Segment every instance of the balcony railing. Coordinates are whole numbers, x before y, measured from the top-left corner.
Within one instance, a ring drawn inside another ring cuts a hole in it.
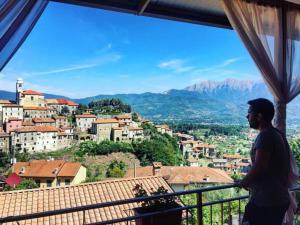
[[[249,196],[247,195],[238,195],[234,197],[220,199],[209,201],[204,201],[207,198],[206,193],[213,192],[218,192],[225,190],[233,189],[234,191],[239,192],[235,185],[224,185],[220,186],[214,186],[178,192],[170,193],[162,195],[128,199],[102,203],[82,206],[57,210],[15,216],[11,216],[0,218],[0,225],[13,222],[12,224],[22,224],[27,220],[31,220],[39,218],[65,214],[70,214],[76,212],[82,212],[82,220],[77,224],[90,225],[123,224],[136,224],[135,221],[142,218],[151,217],[176,211],[184,211],[181,223],[182,225],[187,224],[193,225],[220,224],[237,225],[241,223],[244,205]],[[141,215],[136,215],[133,213],[133,209],[126,210],[128,215],[127,217],[118,218],[114,218],[110,220],[87,223],[86,218],[86,213],[88,210],[104,208],[112,206],[117,206],[132,203],[138,203],[147,200],[152,200],[174,196],[175,196],[179,198],[182,203],[180,207],[161,211],[153,212]],[[195,196],[195,202],[186,200],[184,196]],[[300,190],[300,186],[291,190],[297,192]],[[213,210],[215,206],[219,209],[217,212]],[[295,219],[295,224],[299,224],[297,222]]]

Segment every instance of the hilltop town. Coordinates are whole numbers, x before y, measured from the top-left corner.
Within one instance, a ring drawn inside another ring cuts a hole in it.
[[[217,154],[218,150],[215,145],[206,143],[192,135],[180,132],[174,133],[167,124],[156,124],[129,110],[130,106],[124,105],[125,110],[111,113],[98,113],[103,112],[103,108],[92,108],[100,102],[90,104],[91,108],[80,105],[68,99],[46,99],[42,93],[34,90],[23,90],[24,81],[19,78],[16,83],[16,100],[0,100],[0,151],[10,155],[14,170],[21,176],[33,179],[40,187],[59,186],[80,183],[97,176],[92,172],[100,168],[96,166],[92,167],[93,163],[85,161],[86,167],[79,163],[66,161],[62,158],[51,158],[44,160],[30,160],[30,162],[15,162],[14,158],[16,153],[36,154],[67,150],[64,154],[72,154],[83,157],[93,154],[103,158],[105,153],[114,152],[128,152],[122,144],[116,150],[100,152],[101,144],[107,141],[113,143],[128,143],[127,148],[134,148],[134,153],[142,166],[150,166],[149,172],[146,167],[130,167],[126,174],[122,173],[121,177],[135,177],[140,175],[147,176],[161,174],[161,170],[165,177],[173,174],[180,174],[181,183],[185,186],[200,179],[202,183],[213,183],[223,179],[218,178],[212,179],[214,171],[209,168],[216,169],[227,175],[238,174],[244,174],[250,169],[250,159],[238,154]],[[155,133],[169,136],[174,143],[170,153],[162,157],[153,158],[152,155],[160,151],[160,147],[147,154],[138,150],[144,148],[143,144],[137,144],[155,137]],[[49,164],[48,169],[45,169],[45,173],[53,172],[52,178],[42,179],[40,174],[33,174],[35,166],[43,172],[42,165]],[[66,171],[77,171],[68,175],[68,179],[60,179],[62,167]],[[199,168],[199,175],[190,180],[185,177],[197,168]],[[99,105],[113,104],[120,104],[119,100],[106,100]],[[72,146],[79,146],[75,153],[71,151]],[[115,166],[120,167],[122,161],[115,161]],[[167,165],[179,166],[170,170]],[[168,159],[179,153],[176,159]],[[94,143],[92,147],[85,144],[90,142]],[[230,177],[226,178],[224,182],[230,182]],[[75,177],[80,170],[79,177]],[[186,169],[193,166],[192,170]],[[157,159],[162,162],[155,162]],[[204,168],[206,172],[201,172]],[[79,160],[72,158],[73,161]]]

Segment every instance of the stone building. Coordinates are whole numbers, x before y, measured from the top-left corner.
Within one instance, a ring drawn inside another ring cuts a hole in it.
[[[8,118],[16,118],[24,120],[23,119],[23,106],[18,105],[14,104],[11,104],[7,105],[3,105],[2,108],[2,125],[10,119]]]
[[[68,127],[69,125],[69,124],[68,120],[66,116],[53,116],[53,118],[55,121],[55,126],[59,128],[64,127]]]
[[[74,114],[78,108],[78,104],[73,102],[73,101],[68,100],[64,99],[47,99],[47,104],[49,107],[54,109],[60,114],[62,113],[62,109],[65,107],[69,110],[69,114]]]
[[[28,90],[21,92],[21,95],[19,105],[21,105],[25,107],[44,107],[46,106],[46,102],[42,93],[35,91],[31,90]]]
[[[33,118],[47,118],[48,116],[48,110],[47,112],[48,108],[46,107],[24,107],[24,120],[28,120],[29,119],[31,120]]]
[[[4,152],[8,153],[10,150],[10,136],[7,132],[6,134],[0,127],[0,153],[3,152]]]
[[[96,119],[96,115],[87,113],[85,113],[81,115],[77,115],[75,116],[76,120],[76,126],[79,130],[84,132],[89,130],[90,128],[91,130],[92,124]]]
[[[113,135],[112,130],[120,126],[118,120],[114,119],[98,119],[92,123],[92,126],[91,133],[95,135],[95,139],[98,141],[109,140],[113,140]]]
[[[23,152],[34,152],[51,151],[56,150],[59,146],[57,145],[58,139],[58,132],[59,132],[58,128],[51,126],[29,126],[27,127],[23,127],[12,132],[11,131],[12,142],[12,146]]]

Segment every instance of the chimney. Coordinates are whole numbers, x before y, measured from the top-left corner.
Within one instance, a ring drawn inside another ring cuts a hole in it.
[[[154,162],[152,163],[153,169],[153,176],[161,175],[161,169],[162,165],[161,162]]]

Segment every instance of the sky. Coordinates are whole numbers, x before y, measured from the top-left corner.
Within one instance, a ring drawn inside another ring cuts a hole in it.
[[[190,85],[206,80],[214,80],[221,81],[228,78],[248,80],[259,80],[260,76],[251,58],[236,33],[232,30],[141,16],[90,8],[50,2],[31,33],[17,52],[0,74],[0,90],[15,91],[15,82],[17,78],[24,78],[24,89],[31,89],[45,93],[58,94],[74,98],[79,98],[104,94],[153,92],[157,93],[166,91],[170,89],[182,89]]]

